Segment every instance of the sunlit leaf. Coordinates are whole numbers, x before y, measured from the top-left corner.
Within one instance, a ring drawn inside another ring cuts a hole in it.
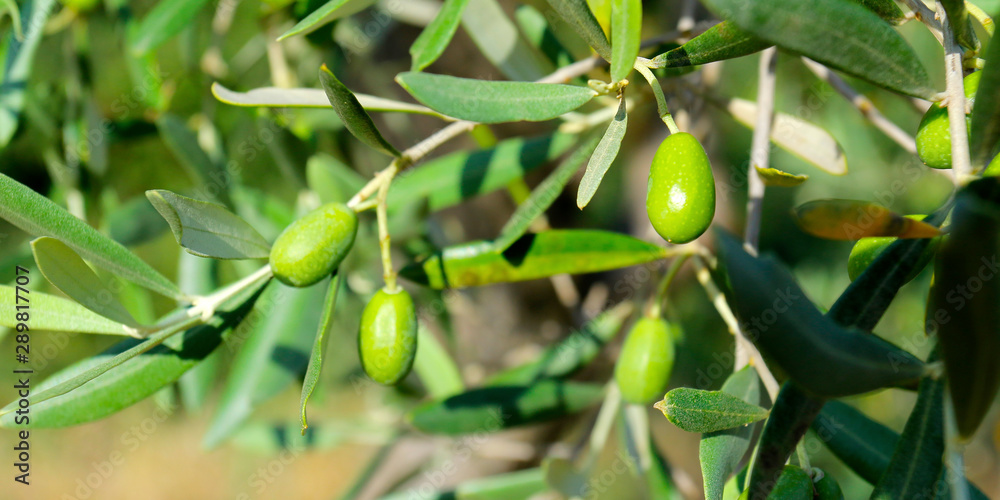
[[[935,93],[926,71],[913,50],[898,32],[872,12],[861,5],[841,0],[815,0],[808,2],[793,0],[773,0],[765,2],[752,2],[744,0],[705,0],[705,5],[715,13],[746,31],[781,47],[891,90],[916,97],[932,98]]]
[[[736,471],[739,464],[749,448],[753,430],[753,426],[742,426],[736,428],[707,433],[702,436],[699,447],[699,456],[706,500],[721,500],[725,484]],[[729,376],[721,388],[721,392],[734,396],[751,405],[761,405],[760,388],[760,380],[754,367],[748,365]]]
[[[331,332],[334,325],[334,316],[339,290],[341,286],[341,279],[339,273],[331,279],[324,301],[314,344],[312,348],[303,382],[300,399],[301,425],[301,432],[304,434],[309,426],[307,419],[307,403],[320,380]]]
[[[577,207],[583,209],[591,200],[599,187],[604,176],[617,156],[627,128],[627,118],[626,99],[621,99],[617,113],[612,121],[590,159],[583,177],[581,180],[577,195]]]
[[[413,369],[433,399],[443,399],[463,392],[465,388],[460,371],[452,357],[434,334],[427,329],[426,325],[420,323],[418,333],[418,343],[419,347],[414,362]]]
[[[548,0],[548,2],[585,41],[604,59],[610,61],[612,57],[611,46],[605,33],[591,11],[585,0]]]
[[[360,11],[366,8],[374,2],[374,0],[329,0],[329,1],[308,15],[287,31],[278,37],[277,41],[281,41],[289,37],[301,34],[307,34],[337,19],[351,15]]]
[[[0,326],[15,329],[18,323],[25,323],[33,330],[44,330],[58,332],[72,332],[117,335],[130,335],[129,330],[126,326],[95,313],[75,302],[64,298],[32,290],[26,292],[17,290],[14,286],[0,285],[0,302],[12,305],[0,312]],[[22,312],[12,307],[18,303],[17,295],[29,301],[20,301],[22,305],[29,306],[28,321],[17,321],[17,313]]]
[[[794,212],[797,222],[802,229],[815,236],[833,240],[855,240],[866,237],[874,237],[891,236],[903,239],[920,238],[931,238],[942,234],[938,228],[928,223],[903,216],[875,203],[854,200],[829,199],[811,201],[797,207]]]
[[[681,429],[690,432],[706,433],[741,427],[766,418],[769,411],[757,405],[749,403],[738,397],[722,391],[708,391],[682,387],[670,391],[655,407],[661,411],[668,420]]]
[[[266,240],[245,221],[221,205],[188,198],[166,190],[151,190],[146,192],[147,198],[168,223],[177,243],[193,254],[204,257],[223,259],[237,259],[268,258],[270,251],[270,246]]]
[[[263,87],[244,92],[233,91],[216,82],[210,87],[213,94],[219,101],[230,105],[248,107],[309,108],[330,108],[331,104],[323,89]],[[354,94],[358,101],[365,110],[377,112],[393,112],[417,114],[447,118],[439,113],[423,106],[393,100],[365,94]]]
[[[24,231],[35,236],[48,236],[57,238],[71,247],[93,264],[140,285],[169,297],[178,298],[182,295],[174,284],[120,244],[101,234],[97,230],[70,214],[50,200],[5,175],[0,174],[0,216]]]
[[[808,175],[798,175],[792,174],[773,168],[763,168],[755,165],[756,171],[766,186],[783,187],[792,187],[797,186],[809,179]]]
[[[667,249],[619,233],[590,230],[552,230],[541,233],[526,235],[504,252],[498,252],[491,242],[475,242],[447,248],[401,270],[399,275],[432,288],[460,288],[506,282],[523,281],[548,277],[558,274],[582,274],[610,270],[655,261],[669,256]]]
[[[651,59],[651,64],[655,67],[673,68],[706,64],[712,62],[746,56],[760,51],[773,45],[742,30],[729,21],[722,21],[680,46],[670,50]]]
[[[526,82],[536,80],[552,72],[555,68],[544,56],[527,42],[497,0],[468,0],[468,6],[462,14],[462,22],[464,30],[482,54],[509,79]]]
[[[642,23],[642,5],[641,0],[611,0],[611,22],[612,54],[610,74],[613,82],[618,82],[626,78],[633,68],[640,47]]]
[[[446,0],[433,20],[421,33],[411,46],[410,51],[412,59],[411,70],[416,71],[422,70],[438,59],[448,45],[456,31],[461,21],[463,12],[469,0]]]
[[[542,121],[551,119],[578,108],[592,99],[597,93],[587,87],[558,84],[545,84],[541,83],[479,80],[423,73],[406,72],[398,75],[395,80],[420,102],[435,110],[452,117],[482,123],[496,123],[520,121]]]
[[[372,120],[353,93],[337,79],[335,75],[324,65],[320,67],[319,78],[322,85],[331,104],[346,128],[357,138],[369,146],[388,155],[398,157],[401,153],[393,146],[387,142],[375,126]]]

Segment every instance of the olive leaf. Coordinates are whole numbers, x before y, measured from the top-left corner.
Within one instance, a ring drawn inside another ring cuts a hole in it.
[[[463,392],[465,387],[460,371],[453,358],[433,333],[429,331],[424,323],[420,322],[418,326],[418,348],[413,364],[413,369],[433,399],[443,399]]]
[[[288,88],[266,87],[258,88],[245,92],[235,92],[214,81],[211,90],[216,99],[226,104],[244,107],[313,108],[330,108],[331,104],[324,90],[309,88]],[[377,112],[393,112],[433,116],[445,119],[452,119],[426,107],[365,94],[358,93],[354,96],[365,110]]]
[[[50,200],[4,174],[0,174],[0,216],[24,231],[35,236],[48,236],[59,239],[95,265],[151,290],[172,298],[181,298],[181,293],[173,283],[117,242],[103,235]]]
[[[372,4],[375,0],[330,0],[304,18],[291,28],[278,37],[276,41],[281,41],[292,36],[309,33],[335,20],[358,12],[366,8]]]
[[[592,99],[597,93],[586,87],[561,84],[479,80],[415,72],[404,72],[396,76],[396,81],[421,103],[448,116],[481,123],[498,123],[520,121],[545,121],[574,110]]]
[[[26,294],[13,286],[0,285],[0,300],[5,304],[16,304],[18,296],[27,298],[30,309],[28,322],[18,321],[17,316],[20,311],[11,306],[0,311],[0,326],[15,329],[19,323],[29,324],[32,330],[88,333],[114,335],[131,335],[130,329],[123,324],[96,313],[71,300],[33,290]]]
[[[872,484],[876,484],[888,466],[899,438],[896,432],[882,424],[871,419],[855,408],[841,401],[832,400],[826,403],[817,417],[811,424],[811,430],[820,441],[836,456],[863,479]]]
[[[383,496],[378,500],[406,500],[418,497],[424,500],[447,500],[464,499],[489,500],[527,499],[544,492],[548,489],[542,468],[534,468],[498,474],[489,477],[467,480],[457,485],[454,489],[428,492],[423,488]]]
[[[207,3],[207,0],[164,0],[157,3],[152,10],[148,12],[131,34],[130,41],[131,48],[134,54],[141,56],[155,49],[191,25],[193,20]]]
[[[699,446],[699,456],[704,484],[705,500],[721,500],[725,484],[734,473],[750,446],[753,429],[752,425],[705,433],[701,438]],[[722,386],[721,391],[752,405],[761,404],[760,380],[755,368],[748,365],[730,375]]]
[[[270,244],[244,220],[221,205],[193,199],[165,190],[148,190],[146,195],[150,202],[168,223],[176,241],[189,252],[195,255],[220,259],[243,259],[268,258],[270,251]]]
[[[393,146],[387,142],[374,124],[371,118],[353,93],[323,64],[320,69],[319,74],[320,81],[332,106],[349,132],[368,146],[391,156],[399,157],[401,153]]]
[[[462,14],[462,23],[465,32],[484,56],[509,79],[527,82],[537,80],[554,71],[554,66],[538,51],[527,42],[497,0],[468,0],[469,4]]]
[[[612,49],[606,35],[588,5],[586,0],[547,0],[553,9],[575,30],[580,37],[584,40],[604,59],[610,61],[612,57]]]
[[[408,416],[410,423],[419,430],[430,434],[453,435],[494,432],[515,427],[554,419],[577,413],[596,404],[603,398],[603,388],[598,385],[552,380],[542,380],[534,384],[518,386],[485,387],[471,390],[443,400],[429,402],[414,409]]]
[[[300,399],[301,429],[301,434],[305,434],[308,427],[307,412],[307,403],[320,380],[331,333],[334,326],[334,315],[341,282],[341,275],[337,274],[332,277],[325,296],[315,340],[310,353],[308,364],[303,381]]]
[[[573,44],[573,39],[566,36],[563,30],[554,29],[553,23],[560,22],[554,16],[550,17],[546,15],[556,14],[550,10],[546,10],[544,15],[539,9],[544,9],[546,5],[519,5],[515,11],[515,21],[529,44],[544,55],[547,59],[557,67],[562,67],[573,63],[576,59],[570,48],[579,48]],[[586,42],[580,41],[580,45]]]
[[[705,0],[705,5],[716,14],[748,32],[781,47],[891,90],[904,94],[927,99],[932,98],[935,93],[926,71],[910,46],[891,26],[863,6],[841,0],[816,0],[809,2],[794,0],[774,0],[763,2],[740,0]]]
[[[975,98],[975,105],[972,110],[969,134],[971,158],[974,166],[981,168],[990,163],[1000,138],[1000,96],[994,90],[1000,87],[1000,42],[995,43],[992,38],[985,52],[985,65],[982,71],[979,86]]]
[[[860,238],[890,236],[903,239],[918,238],[932,238],[941,234],[940,229],[928,223],[903,216],[875,203],[855,200],[827,199],[810,201],[795,208],[794,213],[796,221],[801,228],[812,235],[827,239],[838,240],[856,240]]]
[[[599,187],[606,173],[617,156],[627,128],[627,116],[626,101],[623,97],[620,101],[617,113],[609,125],[604,135],[601,139],[589,161],[577,192],[577,206],[581,209],[587,206]]]
[[[118,300],[116,295],[94,272],[74,250],[59,240],[48,237],[41,237],[32,241],[31,246],[39,269],[49,282],[73,300],[90,310],[113,321],[131,327],[130,335],[141,336],[137,330],[139,324]]]
[[[712,62],[746,56],[760,51],[774,45],[736,27],[731,21],[722,21],[682,45],[657,56],[650,60],[651,67],[660,68],[674,68],[706,64]]]
[[[685,431],[704,433],[719,431],[748,425],[768,417],[768,410],[754,404],[749,403],[738,397],[722,391],[708,391],[682,387],[669,391],[662,400],[655,405],[671,423]]]
[[[451,40],[461,21],[463,12],[469,0],[445,0],[438,13],[432,21],[421,33],[409,48],[412,59],[411,71],[421,71],[439,58]]]
[[[797,175],[788,173],[771,167],[765,168],[755,165],[755,168],[760,178],[766,186],[781,187],[792,187],[797,186],[809,179],[808,175]]]
[[[944,8],[949,25],[957,41],[963,46],[973,49],[977,49],[979,45],[972,27],[970,17],[965,5],[965,0],[941,0],[941,4]]]
[[[642,23],[642,5],[641,0],[611,0],[611,33],[612,43],[611,74],[612,82],[618,82],[626,78],[632,70],[640,49]]]
[[[399,272],[402,277],[435,289],[481,286],[495,283],[523,281],[549,277],[558,274],[580,274],[597,272],[650,262],[664,258],[669,254],[666,249],[620,233],[594,230],[552,230],[539,233],[525,235],[504,252],[498,251],[492,242],[480,241],[449,247],[405,267]]]

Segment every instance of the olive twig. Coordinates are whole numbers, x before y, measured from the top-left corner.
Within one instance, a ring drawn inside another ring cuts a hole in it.
[[[193,317],[200,316],[203,322],[207,322],[215,313],[219,306],[247,288],[263,280],[271,279],[272,271],[270,265],[265,265],[253,273],[209,295],[195,298],[193,302],[193,306],[187,312],[187,317]]]
[[[941,24],[936,16],[934,11],[929,8],[922,0],[902,0],[912,12],[915,18],[923,22],[923,23],[937,40],[943,44],[943,34]]]
[[[390,236],[388,231],[387,214],[387,209],[386,205],[388,190],[393,176],[395,172],[392,172],[379,187],[376,209],[379,240],[379,244],[383,269],[383,276],[386,288],[391,292],[395,292],[398,288],[396,282],[396,274],[393,268],[391,258],[391,253]]]
[[[776,48],[772,47],[762,51],[759,67],[757,106],[757,115],[752,138],[750,161],[747,167],[748,190],[747,217],[744,241],[751,254],[757,254],[765,190],[765,186],[757,170],[769,167],[770,137],[774,114],[774,100],[776,80],[776,65],[777,55]]]
[[[972,180],[973,172],[970,158],[966,114],[967,101],[965,97],[963,81],[963,51],[957,42],[949,20],[942,4],[938,0],[937,5],[937,12],[942,24],[942,32],[944,36],[946,80],[947,88],[947,105],[951,143],[952,166],[955,173],[955,183],[960,186]]]
[[[649,59],[639,57],[633,67],[646,79],[652,90],[657,103],[658,114],[673,135],[680,131],[670,113],[660,84],[658,80],[648,67]]]

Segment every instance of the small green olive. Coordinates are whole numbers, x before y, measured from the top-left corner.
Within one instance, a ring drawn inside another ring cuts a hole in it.
[[[624,343],[615,368],[615,379],[624,400],[630,403],[643,404],[662,398],[669,380],[674,361],[674,339],[680,337],[679,327],[659,318],[641,317],[631,329]]]
[[[820,480],[814,482],[815,496],[816,500],[844,500],[844,495],[838,483],[832,476],[825,472],[823,476]],[[816,473],[819,469],[814,468],[812,472]]]
[[[915,138],[918,156],[927,166],[938,169],[952,168],[950,128],[947,108],[935,103],[928,110],[922,119]],[[974,104],[975,96],[980,80],[980,72],[976,72],[965,77],[964,82],[965,95],[970,101],[970,105]],[[966,120],[966,126],[970,126],[971,120],[967,115]]]
[[[352,247],[356,236],[358,222],[356,213],[345,205],[338,203],[328,203],[307,214],[290,225],[280,234],[274,243],[270,255],[270,264],[276,278],[287,285],[297,287],[305,287],[316,283],[332,273],[339,265]]]
[[[706,231],[714,217],[716,196],[714,179],[707,153],[695,137],[687,133],[675,133],[667,137],[661,144],[655,154],[650,169],[647,190],[646,208],[649,219],[657,233],[668,242],[680,244],[694,240]]]
[[[408,292],[400,288],[393,291],[383,288],[374,295],[363,310],[360,326],[358,343],[360,359],[366,374],[376,382],[386,385],[394,385],[404,378],[410,371],[416,354],[417,344],[417,322],[413,300]]]
[[[853,281],[864,272],[879,255],[891,244],[899,238],[893,237],[868,237],[859,239],[852,249],[848,261],[848,271],[849,277]],[[917,265],[907,278],[907,283],[916,277],[930,261],[933,256],[941,238],[934,238],[923,252]],[[907,215],[906,217],[916,220],[923,220],[927,215]]]

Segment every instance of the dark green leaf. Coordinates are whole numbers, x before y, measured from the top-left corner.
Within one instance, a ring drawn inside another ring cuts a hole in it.
[[[372,148],[393,156],[399,157],[401,153],[393,146],[387,142],[375,126],[371,118],[362,106],[355,95],[343,84],[337,78],[324,64],[320,67],[319,78],[331,104],[345,126],[354,136]]]
[[[334,315],[342,277],[338,274],[331,279],[324,301],[314,344],[311,350],[300,396],[301,432],[304,435],[308,427],[307,414],[307,403],[320,380],[331,332],[334,326]]]
[[[131,48],[136,55],[141,56],[156,48],[191,25],[193,21],[208,0],[161,0],[142,20],[131,35]]]
[[[1000,85],[1000,42],[995,43],[992,38],[985,52],[985,65],[981,73],[981,77],[975,99],[975,105],[972,110],[969,134],[970,142],[970,151],[974,167],[983,168],[990,163],[997,145],[1000,140],[1000,93],[996,92]]]
[[[618,233],[590,230],[552,230],[541,233],[525,235],[507,250],[501,253],[489,242],[475,242],[447,248],[401,270],[400,275],[412,281],[434,288],[458,288],[537,279],[565,273],[582,274],[610,270],[653,261],[667,257],[668,253],[664,248]]]
[[[410,51],[412,59],[411,70],[416,71],[421,71],[439,58],[449,44],[461,21],[463,12],[469,0],[446,0],[437,15],[433,20],[421,33],[411,46]]]
[[[585,0],[548,0],[548,2],[587,43],[604,59],[610,61],[612,57],[611,46],[603,30],[591,11]]]
[[[905,21],[905,15],[894,0],[851,0],[852,2],[860,4],[873,12],[884,20],[892,24],[900,24]]]
[[[422,405],[411,412],[409,419],[413,426],[422,431],[433,434],[455,435],[494,432],[515,427],[559,418],[579,412],[595,404],[603,398],[603,388],[597,385],[549,380],[544,380],[528,386],[511,386],[478,388],[441,401],[435,401]]]
[[[746,426],[767,417],[769,411],[757,405],[749,403],[738,397],[721,391],[708,391],[682,387],[669,391],[663,399],[655,405],[673,424],[685,431],[692,432],[706,433]]]
[[[973,49],[977,49],[979,45],[972,28],[970,17],[965,5],[965,0],[940,0],[943,6],[947,17],[948,23],[956,39],[962,46]]]
[[[604,176],[617,156],[627,128],[627,116],[626,101],[623,97],[620,101],[618,110],[616,114],[590,159],[583,177],[581,180],[577,195],[577,205],[581,210],[590,202],[600,185]]]
[[[712,62],[746,56],[760,51],[773,45],[742,30],[729,21],[722,21],[680,46],[657,56],[650,61],[653,67],[673,68],[705,64]]]
[[[876,484],[888,466],[899,437],[895,431],[873,420],[848,404],[838,401],[828,401],[819,415],[811,425],[812,430],[828,449],[863,479],[871,484]]]
[[[705,0],[705,4],[712,11],[746,31],[767,41],[888,89],[921,98],[932,98],[935,93],[927,74],[913,50],[893,28],[863,6],[841,0],[814,0],[806,3],[796,0],[772,0],[765,2],[742,0]]]
[[[106,237],[50,200],[5,175],[0,174],[0,216],[24,231],[35,236],[49,236],[63,241],[92,263],[128,280],[169,297],[180,298],[181,294],[174,284],[120,244]]]
[[[632,70],[640,48],[642,23],[642,5],[641,0],[611,0],[611,19],[612,55],[610,74],[613,82],[618,82],[626,78]]]
[[[574,110],[591,100],[597,93],[587,87],[558,84],[479,80],[423,73],[407,72],[397,75],[396,81],[420,102],[435,110],[452,117],[482,123],[496,123],[520,121],[545,121]]]
[[[699,456],[706,500],[721,500],[726,482],[738,469],[739,464],[749,448],[754,426],[743,426],[736,428],[707,433],[702,436],[699,447]],[[755,369],[748,365],[731,375],[722,386],[721,391],[738,398],[749,404],[756,405],[761,404],[760,389],[760,380]]]
[[[194,255],[222,259],[241,259],[268,258],[270,251],[270,245],[258,232],[245,221],[221,205],[188,198],[166,190],[151,190],[146,192],[147,198],[168,223],[177,243]]]

